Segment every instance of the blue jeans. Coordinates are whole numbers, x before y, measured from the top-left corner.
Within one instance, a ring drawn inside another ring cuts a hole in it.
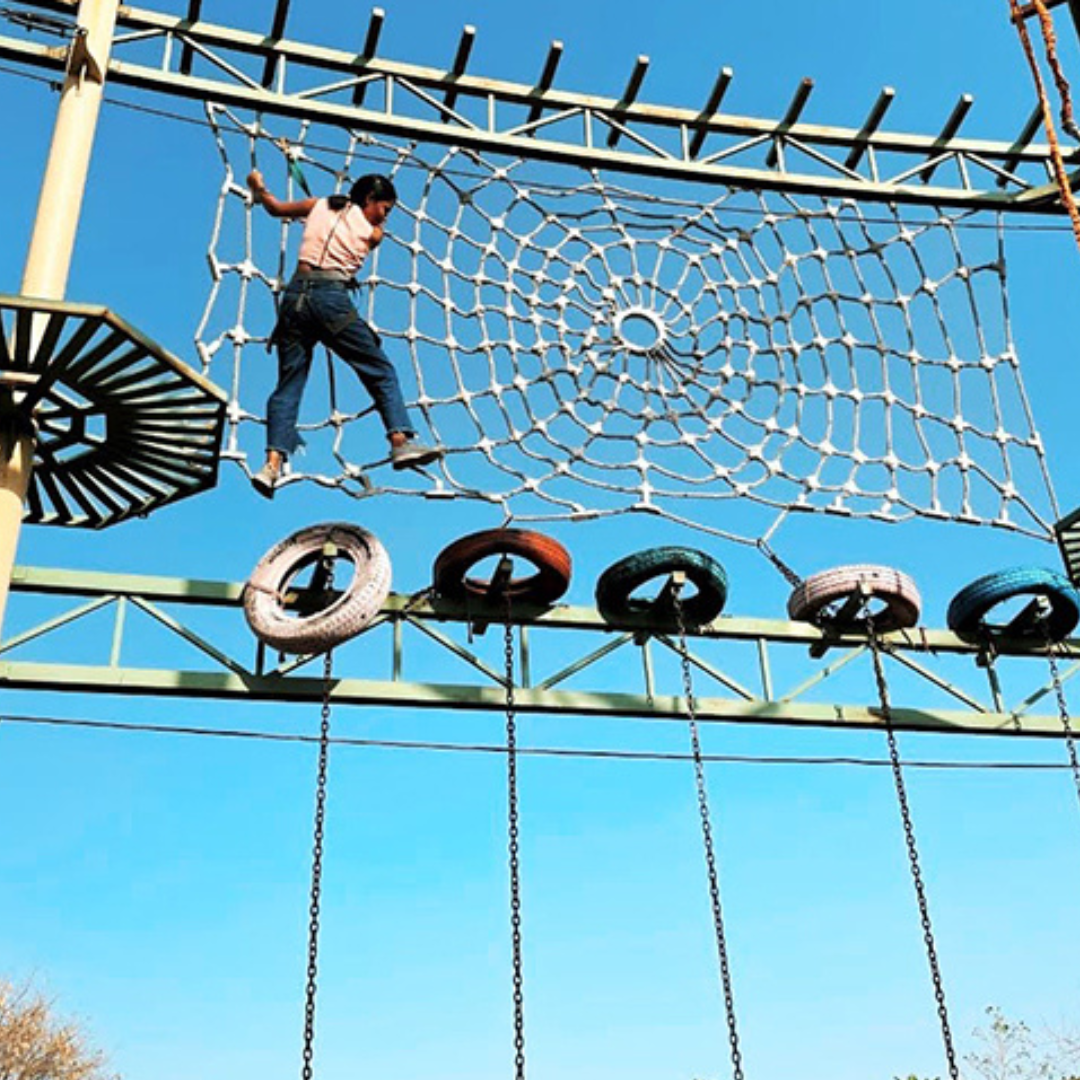
[[[396,371],[382,349],[377,335],[359,316],[344,281],[310,278],[298,273],[290,282],[282,296],[274,337],[277,347],[279,369],[278,382],[267,403],[267,448],[289,456],[304,444],[296,428],[301,400],[309,373],[315,344],[322,343],[339,356],[354,370],[371,396],[388,434],[399,432],[411,437],[413,433]]]

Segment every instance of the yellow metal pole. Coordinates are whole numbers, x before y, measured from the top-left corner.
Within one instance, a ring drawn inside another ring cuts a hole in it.
[[[79,9],[77,34],[71,46],[68,70],[58,107],[52,142],[40,195],[37,214],[28,252],[22,285],[22,295],[62,300],[66,286],[104,86],[105,72],[108,65],[119,0],[82,0]]]
[[[23,507],[30,480],[33,449],[33,440],[27,429],[29,425],[19,423],[18,419],[8,415],[3,417],[5,432],[0,432],[0,522],[14,522],[15,529],[0,528],[0,564],[6,569],[0,585],[2,592],[0,598],[0,615],[6,599],[14,558]]]
[[[67,282],[120,0],[82,0],[79,6],[77,32],[69,51],[68,68],[57,111],[53,136],[22,281],[22,295],[47,299],[63,299]],[[0,621],[2,625],[34,453],[32,420],[19,414],[16,391],[0,384]]]

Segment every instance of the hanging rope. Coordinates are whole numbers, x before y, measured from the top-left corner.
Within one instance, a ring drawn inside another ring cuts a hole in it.
[[[275,144],[282,152],[286,159],[288,173],[293,182],[301,189],[308,198],[314,198],[313,194],[299,160],[299,156],[302,151],[295,147],[287,140],[283,138],[274,139]]]
[[[308,956],[301,1080],[311,1080],[314,1046],[320,916],[322,861],[331,713],[330,698],[332,674],[332,652],[327,652],[324,659],[323,692],[317,776],[309,918]]]
[[[1068,212],[1078,246],[1080,246],[1080,212],[1074,197],[1054,123],[1049,98],[1019,0],[1009,0],[1012,14],[1033,77],[1051,156],[1054,178],[1058,186],[1062,202]],[[1074,137],[1080,139],[1080,133],[1073,118],[1070,87],[1061,69],[1056,50],[1056,41],[1052,18],[1043,0],[1033,0],[1032,7],[1038,16],[1046,46],[1047,58],[1062,100],[1061,118],[1064,129]]]
[[[1034,0],[1034,8],[1038,16],[1045,44],[1047,59],[1061,102],[1060,117],[1063,129],[1073,138],[1080,142],[1080,132],[1074,119],[1070,85],[1064,74],[1057,51],[1057,40],[1052,17],[1043,0]]]
[[[735,1014],[732,983],[720,892],[719,879],[708,799],[705,769],[696,718],[696,707],[680,582],[673,580],[672,594],[678,632],[679,648],[700,818],[705,851],[710,896],[719,962],[734,1080],[743,1080],[744,1075]]]
[[[901,816],[910,869],[918,904],[924,941],[930,968],[941,1031],[951,1080],[959,1080],[959,1072],[949,1020],[943,984],[925,889],[920,867],[919,857],[896,737],[892,722],[891,704],[882,659],[882,644],[871,616],[868,620],[868,633],[875,677],[888,744],[889,754]]]
[[[516,718],[514,692],[514,647],[511,617],[512,601],[508,591],[505,596],[506,614],[504,645],[505,663],[507,777],[508,803],[508,849],[511,907],[512,961],[514,1027],[514,1052],[515,1080],[524,1080],[525,1076],[522,934],[517,776]]]

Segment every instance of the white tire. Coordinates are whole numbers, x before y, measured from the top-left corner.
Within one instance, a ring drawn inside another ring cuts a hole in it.
[[[794,589],[788,601],[788,614],[791,619],[825,625],[838,630],[866,630],[870,616],[877,631],[884,632],[915,626],[921,613],[921,597],[913,580],[902,572],[888,567],[873,565],[852,565],[837,568],[811,575]],[[848,608],[848,599],[864,598],[864,603]]]
[[[351,523],[331,523],[311,526],[296,532],[275,546],[259,561],[246,585],[243,598],[245,615],[252,630],[260,640],[278,651],[293,654],[314,654],[326,652],[359,633],[375,619],[387,598],[391,583],[391,562],[385,549],[374,535]],[[297,615],[286,610],[284,599],[294,579],[320,559],[327,544],[333,544],[338,559],[344,558],[352,563],[352,577],[341,593],[327,607],[307,615]]]

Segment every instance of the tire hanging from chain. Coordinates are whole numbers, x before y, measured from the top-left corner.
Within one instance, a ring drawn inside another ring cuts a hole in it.
[[[685,616],[681,595],[682,582],[673,578],[671,589],[677,627],[679,648],[698,803],[707,870],[711,905],[716,940],[734,1080],[743,1080],[744,1076],[735,1012],[732,983],[720,891],[719,878],[708,798],[704,760],[698,730]]]
[[[514,1045],[514,1080],[525,1080],[525,1058],[520,867],[517,773],[516,710],[514,692],[514,676],[515,672],[511,593],[508,589],[505,593],[505,609],[506,613],[504,641],[506,703],[507,796],[508,814],[508,852],[511,916]]]
[[[943,983],[932,926],[900,756],[892,718],[891,704],[882,659],[883,646],[872,617],[867,620],[868,637],[894,780],[911,874],[918,905],[923,936],[934,989],[934,993],[949,1073],[951,1080],[959,1080],[960,1076],[949,1019]]]

